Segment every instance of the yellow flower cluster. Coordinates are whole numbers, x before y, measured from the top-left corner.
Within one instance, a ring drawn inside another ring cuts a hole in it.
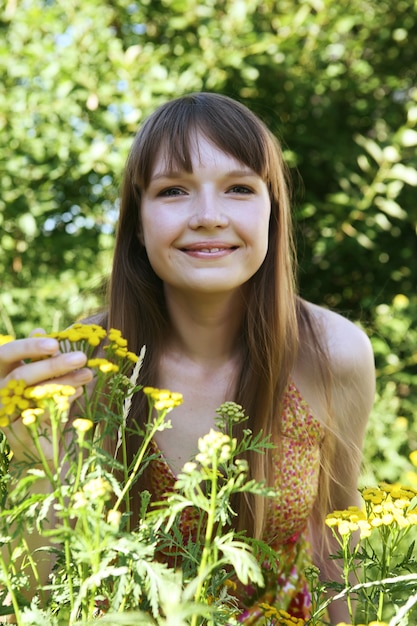
[[[272,605],[265,602],[259,604],[259,608],[263,611],[263,616],[267,619],[272,619],[275,626],[303,626],[307,623],[303,619],[292,616],[286,611],[282,609],[278,609]]]
[[[76,418],[73,423],[73,428],[80,433],[84,433],[90,430],[94,425],[94,424],[90,419],[86,418]]]
[[[89,480],[83,487],[81,490],[74,494],[73,509],[82,509],[87,507],[91,502],[98,503],[109,500],[111,498],[113,491],[111,484],[105,479],[101,477],[97,477]]]
[[[94,324],[87,324],[77,323],[67,329],[55,332],[48,333],[47,335],[39,334],[33,336],[45,336],[56,339],[58,342],[62,343],[69,342],[73,344],[82,344],[86,343],[94,347],[98,346],[102,340],[106,337],[106,331],[101,326]]]
[[[110,342],[103,348],[108,351],[110,356],[116,356],[134,363],[138,362],[138,356],[127,349],[127,340],[122,337],[121,331],[112,328],[107,332],[102,326],[95,324],[87,324],[77,323],[72,326],[63,330],[46,334],[36,334],[33,336],[38,336],[54,338],[59,342],[61,350],[64,352],[77,349],[91,354],[91,349],[100,345],[107,337]],[[105,373],[116,372],[114,364],[110,367],[111,362],[104,359],[92,359],[93,364],[88,365],[91,367],[97,367]]]
[[[163,411],[161,410],[169,411],[178,406],[182,403],[183,397],[181,393],[176,392],[172,392],[166,389],[160,389],[148,386],[143,388],[143,391],[149,400],[157,411]]]
[[[373,621],[366,625],[364,624],[358,624],[355,626],[388,626],[387,622]],[[340,622],[335,626],[353,626],[355,625],[344,623],[346,622]]]
[[[233,452],[236,448],[237,440],[219,431],[211,429],[208,434],[198,439],[198,447],[199,451],[195,458],[196,461],[200,463],[204,467],[211,465],[212,463],[213,454],[215,454],[218,460],[218,462],[223,463],[227,461],[231,458]]]
[[[369,537],[373,529],[383,526],[395,525],[399,528],[406,528],[413,525],[417,525],[417,514],[415,506],[412,502],[417,494],[417,490],[409,487],[381,483],[379,487],[363,489],[361,493],[365,504],[364,510],[354,506],[342,511],[335,511],[326,517],[326,525],[337,528],[340,535],[347,535],[359,529],[361,538]]]
[[[127,340],[123,337],[118,329],[111,328],[108,333],[108,338],[110,342],[104,349],[112,354],[121,358],[126,359],[134,363],[138,363],[138,356],[134,353],[128,350],[127,345]]]
[[[14,337],[10,335],[4,335],[0,334],[0,346],[10,342],[14,340]]]
[[[30,403],[24,394],[26,387],[25,381],[19,380],[10,380],[6,386],[0,389],[0,427],[4,427],[8,426],[11,416],[24,410],[30,407]]]
[[[110,373],[112,372],[117,373],[119,370],[119,366],[104,358],[96,358],[87,360],[87,367],[92,368],[98,368],[101,372],[106,373]]]
[[[33,387],[27,386],[23,380],[11,380],[0,391],[0,427],[7,427],[13,415],[21,414],[26,425],[30,425],[41,415],[49,400],[53,400],[59,411],[66,411],[69,407],[69,398],[75,393],[75,389],[69,385],[47,384]]]

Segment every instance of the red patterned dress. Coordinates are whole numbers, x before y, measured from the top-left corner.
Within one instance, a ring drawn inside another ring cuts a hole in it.
[[[308,537],[308,521],[317,495],[320,466],[320,445],[324,435],[324,427],[313,415],[309,407],[294,384],[290,383],[285,394],[282,418],[282,442],[274,458],[276,466],[276,485],[279,490],[280,498],[267,498],[267,519],[264,539],[277,553],[278,573],[263,565],[265,587],[258,588],[254,585],[239,586],[237,591],[240,608],[239,621],[248,626],[262,621],[266,607],[274,607],[278,610],[285,610],[293,617],[306,619],[310,617],[311,599],[304,571],[312,562],[312,552]],[[151,465],[151,489],[155,498],[160,499],[164,494],[173,490],[176,479],[164,457],[160,455]],[[195,511],[190,508],[183,511],[180,528],[184,537],[192,535],[198,518]]]

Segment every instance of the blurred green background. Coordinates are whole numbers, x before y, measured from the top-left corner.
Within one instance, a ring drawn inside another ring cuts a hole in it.
[[[219,92],[238,99],[254,110],[283,142],[286,157],[294,175],[294,205],[300,264],[300,287],[303,297],[334,309],[363,325],[374,344],[378,377],[378,394],[368,430],[363,483],[401,480],[417,486],[417,478],[407,457],[417,446],[417,232],[417,3],[412,0],[225,0],[0,0],[0,332],[23,336],[37,325],[52,330],[63,327],[79,316],[100,305],[109,268],[118,208],[118,190],[125,158],[139,124],[158,104],[183,93],[205,90]]]

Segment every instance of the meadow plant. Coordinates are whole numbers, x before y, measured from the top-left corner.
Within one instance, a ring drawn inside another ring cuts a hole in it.
[[[255,553],[269,548],[230,531],[234,514],[229,500],[236,493],[245,491],[268,496],[271,491],[249,479],[246,461],[239,458],[248,447],[263,452],[268,442],[246,430],[243,441],[238,444],[231,432],[233,423],[246,418],[238,405],[230,402],[219,408],[216,428],[199,440],[198,453],[178,477],[175,493],[158,503],[150,503],[150,493],[142,491],[140,518],[133,523],[130,507],[131,494],[145,468],[155,455],[151,443],[156,431],[170,427],[168,413],[183,401],[180,393],[138,385],[138,378],[144,355],[129,352],[126,341],[115,328],[107,332],[99,326],[77,324],[68,330],[50,334],[59,341],[61,351],[82,350],[88,355],[87,365],[95,371],[94,390],[85,388],[82,400],[68,414],[73,387],[53,384],[31,387],[20,381],[11,380],[0,392],[0,425],[13,431],[15,417],[19,415],[34,445],[27,447],[27,459],[18,463],[11,460],[6,441],[2,440],[2,467],[0,529],[2,550],[0,558],[1,614],[14,614],[14,624],[46,626],[88,624],[99,619],[104,624],[166,624],[172,626],[235,623],[236,603],[229,590],[233,590],[232,572],[244,585],[250,581],[262,585],[261,569]],[[195,507],[204,541],[184,545],[180,540],[178,521],[181,511],[188,506]],[[128,420],[133,393],[146,393],[149,407],[148,418],[143,427]],[[138,435],[141,444],[132,462],[127,459],[127,436]],[[46,553],[53,565],[47,580],[43,580],[39,564]],[[167,542],[175,567],[162,562],[160,555]],[[94,350],[104,340],[106,358],[94,357]],[[35,534],[42,540],[40,550],[31,548]],[[109,453],[108,439],[115,443],[115,454]],[[2,342],[13,339],[3,336]]]
[[[262,454],[272,443],[245,427],[239,442],[233,435],[234,425],[247,419],[241,406],[226,401],[217,411],[214,428],[198,441],[198,451],[177,476],[175,491],[155,503],[147,490],[141,490],[139,519],[132,519],[131,497],[145,468],[158,454],[152,444],[156,431],[171,427],[168,414],[182,402],[181,394],[138,384],[144,352],[133,354],[118,329],[104,330],[101,326],[77,324],[70,329],[48,335],[58,340],[61,351],[83,350],[94,373],[94,386],[89,385],[69,412],[74,389],[66,385],[48,384],[32,387],[19,380],[11,380],[0,392],[0,426],[19,436],[14,423],[19,416],[31,441],[25,461],[13,460],[5,438],[0,440],[0,613],[19,626],[86,626],[99,620],[102,624],[146,626],[238,626],[239,613],[234,593],[237,583],[263,585],[261,562],[275,562],[272,548],[233,529],[235,494],[247,492],[267,497],[280,495],[249,478],[245,452],[252,449]],[[351,612],[352,625],[384,626],[388,614],[391,626],[407,625],[417,601],[417,577],[415,565],[413,532],[417,523],[414,489],[385,484],[362,490],[364,507],[335,512],[325,520],[339,542],[343,574],[342,581],[320,582],[316,567],[309,572],[314,612],[309,621],[290,616],[283,607],[264,604],[257,626],[325,626],[329,589],[346,600]],[[143,426],[128,418],[134,393],[145,393],[150,411]],[[180,532],[180,517],[185,510],[193,510],[198,536],[186,538]],[[141,443],[131,463],[128,459],[127,438],[135,435]],[[105,358],[94,355],[97,347],[103,342]],[[48,562],[48,576],[42,575],[42,558]],[[358,605],[359,622],[355,622],[354,602]],[[13,339],[9,336],[0,336],[0,344]]]
[[[379,624],[383,618],[389,619],[389,626],[397,626],[415,623],[417,599],[417,564],[414,554],[417,520],[417,490],[411,487],[382,483],[377,487],[361,489],[364,506],[360,508],[354,505],[343,511],[335,511],[326,517],[326,523],[331,529],[340,547],[339,554],[334,556],[343,562],[343,580],[341,584],[328,585],[339,592],[337,597],[346,597],[353,624],[355,615],[360,617],[361,623],[376,619]]]

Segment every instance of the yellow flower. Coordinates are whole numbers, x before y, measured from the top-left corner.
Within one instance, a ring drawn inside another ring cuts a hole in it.
[[[259,608],[263,611],[263,614],[266,618],[277,617],[279,616],[278,610],[276,608],[269,604],[264,602],[259,604]]]
[[[68,350],[67,342],[75,344],[85,344],[85,342],[92,347],[98,346],[105,337],[107,333],[101,326],[94,324],[85,324],[77,323],[66,329],[56,332],[41,335],[39,334],[33,335],[53,338],[60,342],[61,346],[61,349]]]
[[[82,433],[86,432],[92,428],[94,424],[93,423],[90,419],[84,418],[76,418],[73,423],[74,428],[78,431]]]
[[[88,505],[88,501],[84,493],[82,492],[78,492],[74,494],[74,501],[73,508],[76,509],[84,508]]]
[[[22,380],[12,380],[7,383],[7,385],[0,390],[0,417],[4,419],[4,424],[6,427],[9,423],[9,419],[12,415],[21,413],[21,411],[30,407],[30,403],[24,396],[26,388],[26,383]]]
[[[85,340],[92,346],[96,346],[106,337],[106,333],[105,329],[98,325],[94,324],[85,324],[77,323],[72,326],[68,331],[72,341],[80,341]]]
[[[184,464],[182,469],[182,473],[191,475],[195,472],[197,468],[197,464],[195,462],[189,461]]]
[[[367,624],[369,625],[361,624],[356,625],[358,626],[388,626],[386,622],[373,621],[369,623]],[[344,622],[340,622],[335,626],[352,626],[354,625],[350,624]]]
[[[415,450],[410,453],[409,457],[412,464],[417,467],[417,450]]]
[[[110,341],[114,343],[118,346],[123,348],[127,347],[127,340],[121,336],[121,331],[117,329],[111,328],[108,333],[108,337]]]
[[[115,372],[116,374],[119,370],[119,366],[104,358],[95,358],[87,360],[87,367],[93,368],[97,367],[101,372],[106,373]]]
[[[0,346],[10,342],[14,340],[14,337],[10,335],[6,335],[0,334]]]
[[[157,411],[161,411],[164,410],[169,411],[178,406],[182,403],[183,397],[181,393],[176,392],[172,392],[166,389],[159,389],[152,387],[147,386],[143,388],[143,391],[147,396]]]
[[[233,592],[237,590],[237,586],[236,582],[230,579],[226,579],[225,584],[226,587]]]
[[[0,428],[5,428],[9,426],[10,422],[10,420],[8,416],[4,415],[0,415]]]
[[[373,504],[377,504],[381,503],[385,496],[384,495],[379,488],[367,488],[363,490],[362,491],[362,497],[365,502],[369,501],[373,503]]]
[[[214,455],[220,463],[225,462],[231,458],[233,452],[236,448],[237,440],[222,432],[211,429],[208,434],[198,439],[198,445],[199,453],[195,456],[195,460],[200,463],[204,467],[211,465],[213,460]]]
[[[290,615],[287,611],[281,609],[277,611],[277,616],[279,620],[278,624],[281,626],[303,626],[307,623],[303,620],[305,619],[295,617]]]
[[[116,528],[118,528],[119,527],[122,515],[121,512],[117,510],[112,509],[108,511],[107,518],[107,522],[112,526]]]
[[[44,409],[40,408],[30,408],[23,410],[21,414],[22,418],[22,421],[25,426],[29,426],[35,423],[40,415],[44,414]]]
[[[407,520],[410,525],[417,525],[417,513],[411,513],[407,514]]]
[[[358,526],[360,530],[360,537],[362,538],[369,537],[371,533],[372,529],[372,528],[368,520],[359,520],[358,522]]]
[[[127,351],[126,356],[127,359],[134,363],[137,363],[139,359],[138,355],[130,351]]]
[[[138,362],[139,358],[136,354],[128,350],[126,346],[121,346],[118,343],[112,344],[105,346],[105,350],[108,351],[118,357],[125,359],[134,363]]]
[[[110,483],[106,480],[100,477],[99,478],[91,479],[84,487],[84,493],[88,496],[94,498],[102,498],[109,499],[112,492],[112,488]]]
[[[69,385],[61,385],[53,383],[49,383],[51,384],[39,385],[32,387],[28,387],[25,392],[25,396],[28,398],[39,399],[46,399],[50,398],[54,399],[61,396],[66,397],[70,397],[75,394],[75,388]]]

